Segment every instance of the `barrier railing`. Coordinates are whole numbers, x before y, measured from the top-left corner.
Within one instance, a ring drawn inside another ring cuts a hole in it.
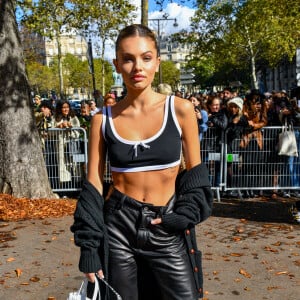
[[[255,137],[252,137],[246,147],[241,147],[242,139],[235,139],[229,146],[226,132],[219,132],[214,128],[210,128],[203,134],[203,138],[201,142],[201,153],[202,161],[207,164],[212,189],[216,191],[217,197],[220,202],[220,191],[226,191],[235,190],[241,195],[241,191],[246,190],[296,190],[300,189],[300,157],[295,157],[279,156],[277,150],[278,136],[282,129],[281,127],[265,127],[261,130],[262,148],[259,148]],[[86,131],[82,128],[74,128],[70,129],[50,129],[45,137],[42,138],[44,146],[44,156],[50,183],[53,191],[77,191],[81,190],[82,180],[85,178],[87,170],[87,140]],[[107,160],[104,177],[105,183],[111,183],[111,173],[108,158]],[[298,147],[300,150],[300,128],[294,128]]]
[[[81,190],[82,182],[86,175],[87,169],[87,138],[86,131],[82,128],[78,127],[69,129],[50,128],[42,137],[43,149],[44,157],[50,183],[53,191],[57,192],[64,191],[76,191]]]
[[[260,138],[250,134],[249,140],[245,142],[243,138],[235,139],[229,146],[226,132],[222,133],[219,138],[214,128],[210,128],[204,135],[201,144],[202,159],[208,165],[212,187],[219,192],[220,190],[224,191],[233,190],[237,191],[242,198],[241,191],[246,190],[252,190],[260,192],[264,190],[280,191],[289,190],[300,190],[300,157],[279,156],[277,147],[278,141],[278,134],[282,131],[282,127],[271,127],[265,127],[261,129],[261,143],[262,147],[259,147],[257,141]],[[298,147],[300,150],[300,132],[298,127],[294,128]],[[220,141],[221,146],[215,141]]]

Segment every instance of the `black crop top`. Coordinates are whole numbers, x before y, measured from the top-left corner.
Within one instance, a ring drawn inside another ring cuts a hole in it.
[[[165,169],[171,167],[179,165],[182,145],[181,136],[181,130],[175,113],[174,102],[174,96],[167,96],[165,103],[164,116],[162,126],[158,132],[151,137],[147,139],[139,141],[133,141],[125,139],[119,136],[114,126],[110,106],[104,108],[103,113],[102,132],[106,142],[108,151],[108,155],[112,171],[121,172],[135,172],[155,170]]]

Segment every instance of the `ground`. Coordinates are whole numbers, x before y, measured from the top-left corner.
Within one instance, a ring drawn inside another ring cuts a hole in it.
[[[300,225],[293,222],[289,212],[292,202],[282,199],[273,200],[255,199],[244,201],[228,199],[219,203],[215,202],[213,216],[206,221],[198,225],[196,229],[198,245],[203,255],[204,289],[204,299],[209,300],[256,299],[283,300],[298,300],[300,285]],[[66,300],[68,293],[78,288],[83,277],[78,268],[79,249],[74,245],[73,236],[69,229],[73,221],[72,215],[76,204],[76,200],[68,199],[53,200],[45,199],[38,200],[22,199],[16,199],[3,194],[0,201],[0,299],[41,300]]]

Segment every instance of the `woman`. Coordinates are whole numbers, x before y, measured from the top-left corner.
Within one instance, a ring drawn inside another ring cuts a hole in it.
[[[208,114],[200,96],[201,95],[192,95],[188,98],[189,102],[190,100],[194,106],[195,113],[197,120],[199,132],[199,139],[201,142],[203,135],[203,133],[207,131],[208,127],[207,123],[208,119]]]
[[[117,102],[115,98],[115,94],[111,93],[107,93],[104,98],[104,106],[112,106],[116,104]]]
[[[79,132],[74,130],[61,130],[58,134],[58,145],[57,143],[58,151],[58,164],[59,181],[61,184],[64,183],[71,182],[72,178],[72,172],[74,176],[75,174],[76,166],[73,162],[70,157],[74,153],[78,153],[80,147],[78,142],[74,140],[79,138]],[[54,117],[53,126],[60,129],[70,129],[73,127],[80,127],[80,122],[75,113],[71,108],[70,103],[66,100],[62,100],[57,103]]]
[[[185,100],[156,93],[150,86],[159,67],[160,61],[156,39],[152,31],[142,25],[131,25],[121,31],[116,42],[116,58],[114,62],[117,72],[121,74],[127,90],[125,98],[113,106],[105,107],[102,112],[93,117],[90,135],[89,148],[88,181],[84,185],[75,214],[75,222],[71,229],[75,234],[75,243],[82,248],[79,267],[93,283],[96,274],[107,277],[111,285],[117,290],[124,300],[150,299],[187,300],[197,300],[202,294],[202,278],[199,253],[196,248],[194,226],[208,217],[211,213],[212,197],[206,167],[201,164],[197,124],[192,104]],[[106,148],[110,160],[114,187],[104,204],[101,196],[103,189],[102,181],[105,162],[105,154]],[[179,170],[181,147],[186,161],[187,171],[177,179],[178,184],[175,192],[175,181]],[[106,245],[106,232],[109,245]],[[189,244],[193,249],[188,248],[186,240]],[[104,218],[102,211],[104,205]]]
[[[262,187],[266,185],[263,182],[268,174],[264,174],[264,166],[266,159],[265,154],[263,150],[263,133],[262,128],[266,126],[268,120],[267,115],[266,108],[263,104],[263,100],[264,96],[259,93],[258,91],[254,90],[250,94],[246,95],[246,99],[244,109],[244,114],[248,121],[248,127],[247,131],[243,136],[240,143],[243,165],[242,163],[244,175],[243,173],[242,179],[245,181],[241,183],[243,186],[254,187]],[[257,196],[251,189],[249,192],[251,197]],[[253,157],[255,157],[256,164],[253,166]]]
[[[240,140],[242,135],[246,132],[249,126],[247,118],[243,114],[244,100],[239,97],[235,97],[227,102],[228,119],[228,123],[226,131],[227,153],[230,154],[240,154],[239,147]],[[230,162],[227,161],[227,185],[230,187],[239,187],[240,183],[239,164]],[[247,190],[243,193],[245,197],[249,198],[250,196]]]
[[[221,108],[222,102],[221,104],[221,99],[217,96],[212,96],[207,100],[206,107],[207,105],[208,117],[209,136],[206,140],[206,144],[201,147],[208,153],[221,153],[221,149],[225,131],[227,127],[228,123],[228,119],[224,109]],[[218,159],[209,161],[210,166],[211,182],[214,187],[219,187],[221,179],[221,172],[220,155]]]

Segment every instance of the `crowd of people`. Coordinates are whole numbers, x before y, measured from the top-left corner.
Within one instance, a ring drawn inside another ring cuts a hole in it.
[[[85,163],[74,162],[74,156],[78,154],[83,154],[85,150],[84,147],[84,136],[83,131],[77,130],[67,130],[73,128],[81,128],[85,130],[86,134],[86,139],[88,138],[92,117],[101,110],[96,104],[94,100],[82,100],[80,103],[80,112],[75,111],[68,100],[60,100],[56,101],[48,100],[43,100],[39,95],[35,95],[34,100],[34,114],[37,127],[39,131],[44,153],[44,157],[46,164],[50,183],[53,188],[68,188],[77,186],[81,184],[86,172],[86,167]],[[104,96],[104,106],[113,105],[116,103],[116,97],[114,93],[110,92]],[[66,129],[66,131],[49,131],[50,128]]]
[[[250,163],[249,151],[258,153],[257,161],[261,161],[266,158],[258,155],[263,148],[263,138],[261,129],[266,126],[281,126],[285,124],[295,127],[300,126],[300,107],[296,98],[289,98],[286,91],[281,91],[261,94],[258,90],[252,90],[242,95],[228,87],[219,92],[209,94],[193,93],[188,93],[184,95],[178,90],[173,92],[171,87],[167,84],[159,84],[157,92],[167,95],[175,94],[179,97],[188,99],[193,104],[199,131],[199,140],[202,141],[204,133],[210,128],[214,129],[215,140],[214,151],[221,152],[221,144],[224,143],[223,134],[226,130],[228,153],[231,153],[232,146],[235,141],[241,139],[239,147],[241,155],[245,168],[245,174],[249,175],[254,172]],[[44,144],[48,128],[60,128],[81,127],[86,130],[88,136],[92,117],[102,109],[96,105],[96,100],[82,100],[80,113],[75,114],[67,100],[55,102],[42,100],[37,94],[34,99],[34,108],[37,124]],[[289,170],[295,175],[291,177],[290,185],[299,189],[285,190],[281,193],[283,197],[295,196],[300,197],[300,180],[294,165],[298,158],[292,157],[279,157],[274,154],[270,159],[275,162],[285,160]],[[103,106],[115,105],[119,101],[114,92],[108,92],[103,98]],[[215,187],[220,185],[220,162],[215,160],[215,170],[212,182]],[[232,166],[228,162],[227,169],[227,185],[231,187],[232,175]],[[257,192],[250,189],[243,192],[245,197],[255,197]],[[230,190],[222,196],[238,197],[237,192]],[[210,146],[207,142],[202,145],[202,151],[209,151]],[[252,187],[260,186],[256,178],[251,183]],[[275,198],[280,193],[275,188],[271,196]],[[294,130],[299,145],[299,130]],[[244,186],[241,178],[240,186]],[[279,185],[275,181],[274,186]],[[249,180],[245,185],[249,185]]]
[[[257,162],[262,161],[266,158],[258,155],[263,148],[263,138],[261,129],[266,126],[281,126],[285,124],[295,127],[300,126],[300,107],[296,98],[289,98],[286,91],[281,91],[261,94],[258,90],[251,90],[243,96],[229,87],[219,92],[209,94],[193,93],[182,94],[179,90],[173,92],[171,87],[167,84],[160,84],[157,89],[159,93],[167,95],[175,94],[179,97],[188,99],[193,104],[199,131],[199,140],[202,141],[204,133],[210,128],[214,129],[215,140],[214,151],[220,153],[225,130],[227,135],[227,152],[231,153],[232,146],[235,141],[241,139],[239,146],[241,158],[244,163],[244,174],[249,175],[254,172],[250,162],[249,151],[257,153]],[[42,99],[37,94],[34,99],[34,110],[37,124],[44,146],[48,128],[62,128],[81,127],[85,129],[88,137],[92,117],[102,109],[96,105],[96,100],[82,100],[80,113],[75,114],[67,100],[54,102]],[[275,162],[285,160],[290,172],[294,173],[289,184],[294,187],[299,187],[299,189],[279,191],[274,188],[271,197],[275,198],[279,193],[284,197],[300,197],[300,180],[297,172],[299,168],[294,166],[299,161],[294,157],[278,157],[275,152],[269,159]],[[108,92],[103,98],[103,106],[115,105],[119,100],[113,92]],[[220,183],[220,161],[215,161],[215,170],[212,182],[216,188]],[[232,182],[232,165],[228,162],[227,169],[227,184],[230,188]],[[259,196],[257,191],[249,189],[243,192],[243,197],[252,197]],[[222,196],[239,197],[236,191],[230,190]],[[261,185],[255,177],[250,184],[253,188]],[[202,147],[202,151],[209,151],[210,146],[206,141]],[[299,130],[294,130],[299,145],[300,142]],[[247,183],[239,182],[240,187],[244,184],[249,187],[249,181],[247,176]],[[69,180],[70,176],[59,176],[63,181],[65,177]],[[274,181],[274,187],[279,184]]]
[[[214,152],[221,152],[221,145],[226,142],[227,148],[227,153],[232,153],[231,149],[238,149],[243,169],[243,177],[239,178],[239,182],[234,184],[234,186],[249,187],[250,189],[243,192],[243,196],[248,198],[262,195],[262,191],[256,191],[251,189],[251,187],[263,187],[263,179],[255,173],[256,166],[250,153],[255,153],[255,162],[259,164],[268,163],[278,163],[286,166],[284,170],[285,176],[281,176],[285,182],[281,182],[281,186],[285,187],[292,186],[292,191],[284,190],[280,191],[274,187],[278,187],[278,177],[280,170],[275,170],[274,180],[273,184],[274,188],[270,196],[275,199],[279,195],[286,197],[300,197],[300,190],[299,161],[298,157],[292,156],[279,156],[277,150],[278,137],[272,139],[272,145],[269,146],[270,140],[264,140],[263,132],[263,128],[267,126],[291,126],[294,130],[299,150],[300,143],[298,126],[300,126],[300,107],[296,97],[291,99],[285,90],[262,93],[257,90],[252,90],[247,93],[242,95],[230,88],[224,88],[221,92],[205,95],[199,93],[185,96],[193,102],[198,99],[197,105],[201,107],[200,111],[203,117],[198,118],[199,132],[199,138],[209,128],[213,128],[215,137],[215,145],[210,149],[209,141],[202,145],[202,151],[214,150]],[[213,181],[216,188],[220,183],[219,162],[215,161],[215,172]],[[231,188],[232,180],[232,163],[227,163],[227,186]],[[231,190],[226,194],[231,197],[237,197],[240,195],[235,191]],[[275,150],[267,156],[265,153],[266,148]],[[208,116],[206,124],[203,124],[207,114]],[[226,141],[223,140],[226,133]],[[238,141],[238,148],[236,144]]]

